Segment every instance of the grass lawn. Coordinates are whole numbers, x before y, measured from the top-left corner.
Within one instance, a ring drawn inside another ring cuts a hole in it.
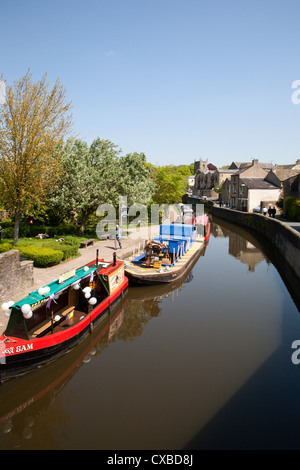
[[[61,245],[65,243],[60,241],[59,240],[58,242],[59,238],[39,239],[33,238],[19,238],[18,243],[16,246],[17,249],[19,247],[34,246],[52,248],[57,249]],[[73,241],[74,239],[74,245],[76,240],[78,243],[78,248],[80,243],[80,242],[86,240],[86,237],[72,236]],[[4,239],[3,242],[5,242],[9,243],[13,245],[13,239]],[[66,237],[62,236],[60,238],[68,240],[70,236]]]

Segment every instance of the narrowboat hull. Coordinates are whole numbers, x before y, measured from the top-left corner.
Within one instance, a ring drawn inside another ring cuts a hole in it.
[[[181,279],[190,268],[193,263],[196,262],[205,248],[203,240],[197,240],[188,252],[187,252],[171,266],[165,271],[159,269],[149,268],[142,266],[137,266],[130,262],[130,259],[125,265],[125,272],[130,284],[137,285],[153,285],[163,283],[170,283],[175,281]]]
[[[47,333],[39,337],[20,338],[12,335],[8,335],[6,330],[0,337],[0,382],[22,375],[55,360],[69,352],[74,348],[90,334],[92,333],[95,326],[99,323],[103,316],[111,310],[125,294],[128,288],[128,279],[123,275],[121,281],[106,298],[93,308],[77,322],[73,326],[69,326],[64,329],[61,327],[59,332]],[[124,274],[124,262],[119,262],[122,266]]]

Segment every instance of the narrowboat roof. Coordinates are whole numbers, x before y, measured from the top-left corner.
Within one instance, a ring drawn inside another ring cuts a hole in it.
[[[25,304],[31,305],[42,301],[50,297],[50,296],[63,290],[70,286],[72,284],[80,281],[85,278],[89,277],[93,273],[100,267],[106,267],[111,263],[101,263],[97,266],[95,263],[85,265],[90,269],[84,270],[85,266],[73,271],[70,271],[70,277],[68,277],[63,281],[59,278],[52,282],[47,285],[50,289],[49,293],[42,295],[36,290],[32,292],[26,297],[15,303],[12,308],[22,309],[20,308]],[[68,273],[65,274],[68,275]]]
[[[175,238],[190,237],[192,236],[194,230],[194,226],[193,225],[185,224],[162,224],[160,227],[160,234],[161,236],[166,235],[171,236]]]

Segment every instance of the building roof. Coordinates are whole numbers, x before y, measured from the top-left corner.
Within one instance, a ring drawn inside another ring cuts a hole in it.
[[[229,167],[230,170],[233,166],[236,166],[241,172],[245,170],[254,166],[254,165],[262,168],[266,170],[269,170],[275,167],[276,166],[271,163],[262,163],[257,160],[259,159],[253,159],[252,162],[232,162],[232,163]]]
[[[247,189],[277,189],[278,191],[278,187],[269,182],[262,178],[241,178],[240,181],[243,184],[249,188]]]
[[[236,169],[218,169],[217,171],[220,173],[233,174],[238,172],[240,170]]]
[[[217,167],[211,163],[210,162],[207,166],[208,169],[211,170],[217,170]]]
[[[298,178],[299,180],[300,174],[299,170],[297,173],[285,179],[283,182],[284,184],[285,182],[290,183],[296,181]]]
[[[246,167],[251,165],[251,163],[243,162],[239,162],[233,161],[229,167],[229,170],[232,166],[236,166],[237,169],[239,169],[243,167]]]
[[[273,172],[281,182],[293,176],[295,176],[300,173],[300,171],[298,170],[289,169],[285,169],[279,168],[281,169],[274,169],[272,170]]]

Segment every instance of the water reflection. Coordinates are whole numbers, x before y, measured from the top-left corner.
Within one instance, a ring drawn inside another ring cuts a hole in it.
[[[229,238],[229,244],[228,253],[247,264],[250,272],[254,272],[256,265],[264,260],[269,265],[273,264],[276,268],[298,309],[300,312],[300,297],[299,280],[288,265],[282,255],[267,242],[263,237],[256,233],[252,232],[240,227],[229,223],[224,220],[214,217],[211,231],[214,238],[220,237]]]
[[[128,298],[122,304],[112,311],[110,315],[106,314],[93,333],[77,347],[63,357],[37,370],[2,384],[0,390],[1,394],[0,405],[0,426],[4,436],[9,434],[10,443],[4,448],[17,448],[24,445],[24,440],[32,439],[35,421],[51,403],[55,401],[56,397],[82,366],[90,362],[93,357],[99,355],[113,340],[123,322],[125,309]],[[57,424],[62,424],[67,417],[61,408]]]
[[[300,440],[297,424],[300,417],[297,408],[300,385],[298,369],[291,363],[291,344],[300,328],[298,311],[273,265],[278,262],[276,255],[250,233],[220,221],[214,220],[210,242],[184,279],[168,285],[133,287],[110,315],[105,317],[91,335],[73,351],[48,366],[4,384],[0,389],[0,440],[2,449],[145,449],[248,448],[276,446],[280,440],[288,445]],[[285,268],[279,266],[281,278],[285,280]],[[291,296],[296,297],[290,286]]]
[[[238,259],[243,263],[247,264],[249,271],[254,272],[257,264],[266,259],[264,255],[261,250],[261,247],[255,246],[254,242],[257,243],[253,237],[251,242],[246,238],[241,236],[233,231],[219,225],[213,223],[213,237],[222,237],[229,238],[229,244],[228,253]]]

